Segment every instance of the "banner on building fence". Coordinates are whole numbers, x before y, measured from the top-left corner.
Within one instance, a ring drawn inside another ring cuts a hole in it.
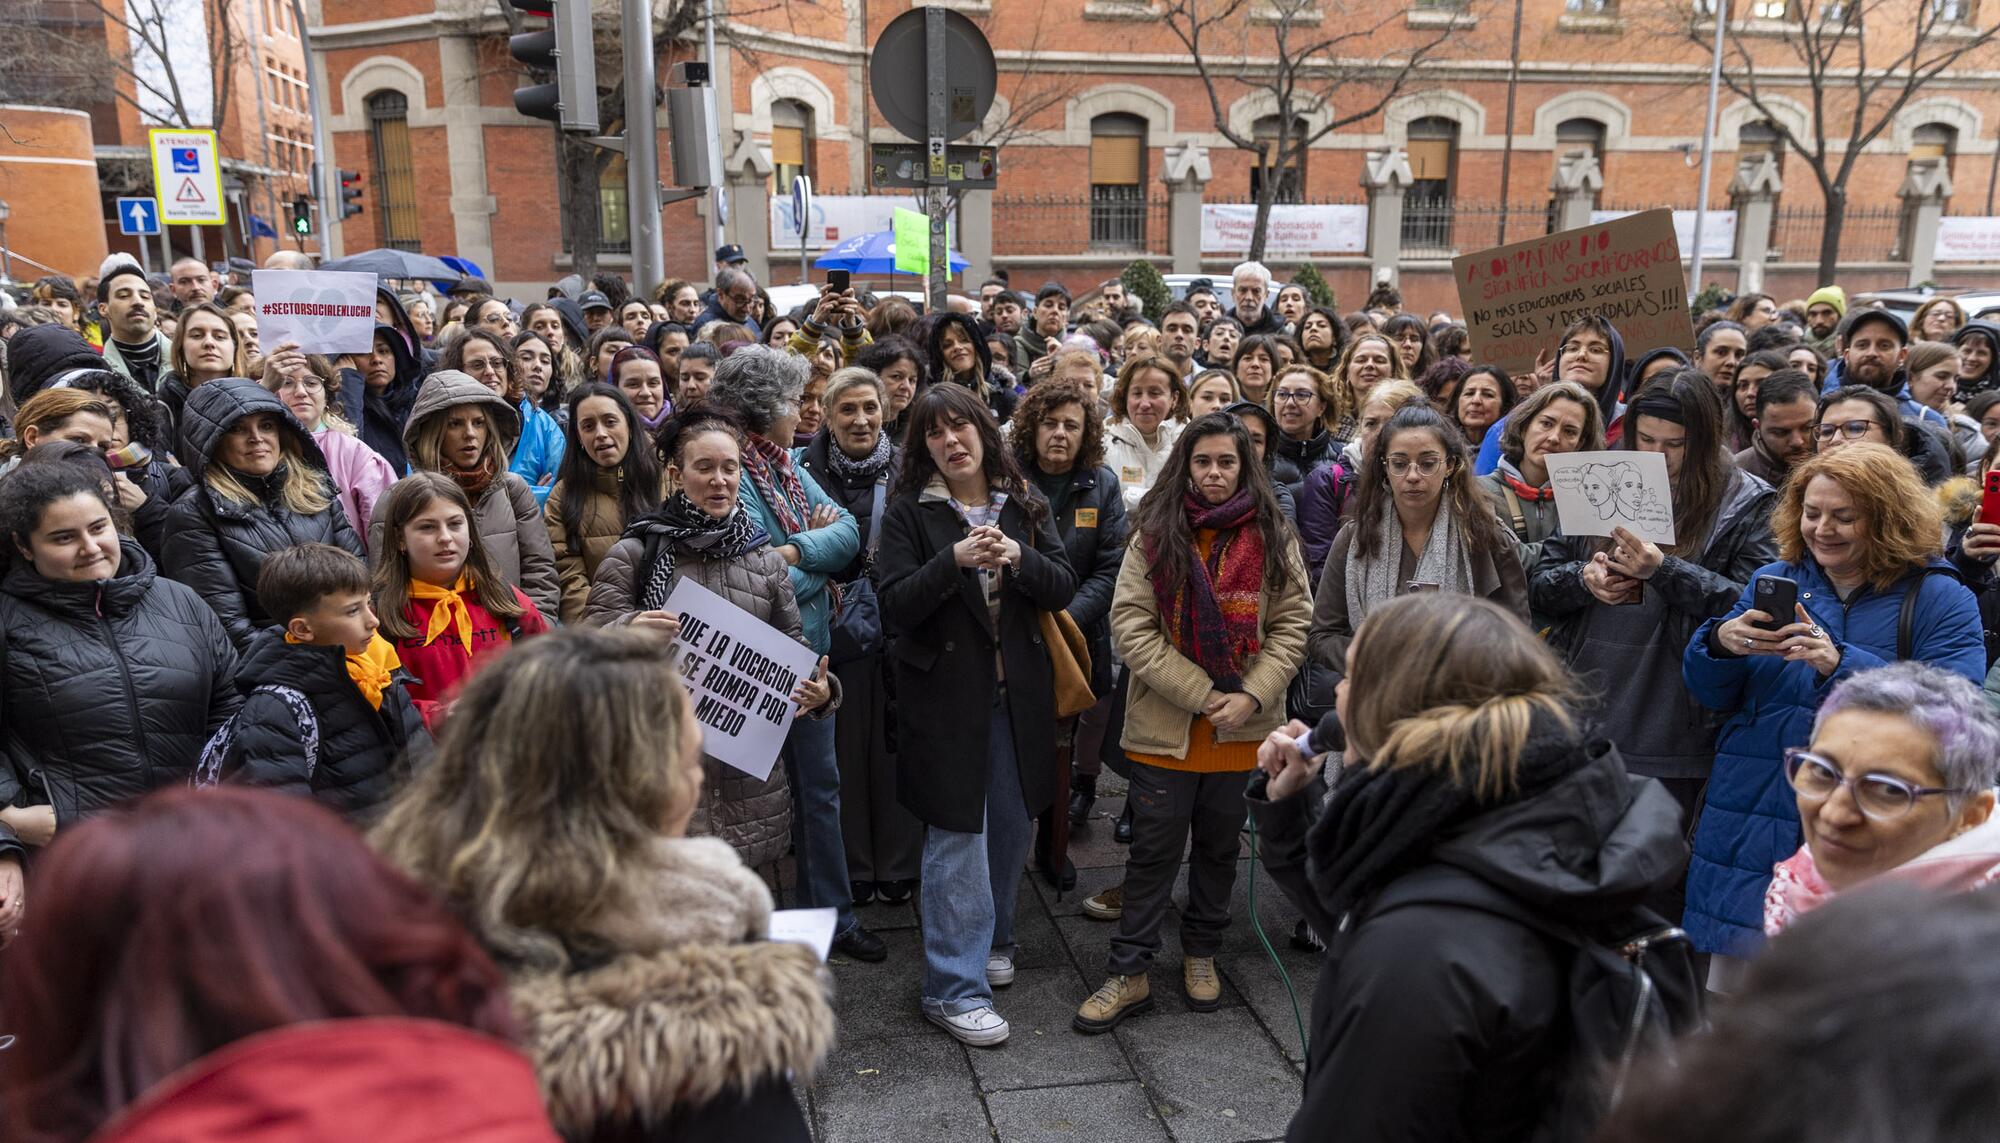
[[[1538,351],[1553,354],[1563,329],[1578,318],[1595,312],[1610,320],[1622,336],[1628,361],[1653,348],[1672,346],[1692,351],[1693,334],[1686,302],[1685,278],[1669,211],[1660,209],[1456,257],[1452,267],[1472,341],[1473,359],[1518,373],[1532,371]]]
[[[1704,260],[1728,259],[1735,256],[1734,243],[1738,222],[1737,212],[1733,210],[1711,210],[1703,226],[1702,243]],[[1683,260],[1691,259],[1694,251],[1693,234],[1696,211],[1691,210],[1673,210],[1672,215],[1680,255]],[[1597,224],[1629,216],[1635,212],[1619,211],[1592,211],[1591,222]]]
[[[824,250],[857,235],[892,230],[893,212],[898,205],[910,207],[916,200],[908,196],[815,195],[809,207],[810,218],[804,244],[810,250]],[[799,249],[801,240],[800,228],[790,197],[773,197],[770,202],[770,248],[774,256]]]
[[[791,697],[799,682],[814,673],[818,659],[809,649],[689,577],[680,578],[663,609],[678,616],[681,624],[674,657],[693,699],[695,716],[703,731],[703,752],[762,781],[769,778],[796,712]]]
[[[1273,205],[1267,227],[1265,250],[1266,256],[1294,256],[1366,253],[1369,209],[1363,204]],[[1200,253],[1237,256],[1245,255],[1251,247],[1257,209],[1255,204],[1202,204]]]
[[[2000,217],[1987,216],[1940,218],[1933,259],[1938,262],[2000,262]]]
[[[261,270],[253,270],[251,283],[261,343],[269,350],[287,342],[296,343],[303,353],[333,356],[370,351],[375,327],[377,274],[358,272]]]

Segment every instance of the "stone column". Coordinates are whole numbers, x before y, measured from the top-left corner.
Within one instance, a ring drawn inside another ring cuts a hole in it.
[[[450,185],[449,204],[453,219],[455,253],[485,269],[488,282],[497,282],[501,276],[495,264],[491,217],[497,212],[497,201],[488,186],[483,122],[478,89],[482,73],[474,39],[468,36],[442,35],[437,39],[442,78],[437,108],[444,120]]]
[[[1192,143],[1179,143],[1164,148],[1162,180],[1169,188],[1169,223],[1168,248],[1173,273],[1196,274],[1201,273],[1201,208],[1205,187],[1212,177],[1207,147]]]
[[[993,264],[993,190],[974,189],[961,192],[956,218],[956,241],[968,264],[960,280],[962,289],[976,298],[979,283],[992,276]]]
[[[1401,254],[1401,232],[1405,194],[1413,179],[1404,149],[1392,147],[1386,150],[1367,152],[1360,183],[1369,191],[1369,227],[1368,250],[1371,267],[1371,283],[1395,283],[1398,279]]]
[[[1586,152],[1568,154],[1559,159],[1549,187],[1556,203],[1556,230],[1569,230],[1587,226],[1598,194],[1604,182],[1597,157]]]
[[[747,269],[760,285],[769,286],[771,278],[769,182],[774,168],[767,151],[746,131],[737,133],[739,141],[725,167],[729,204],[726,231],[728,241],[742,247],[748,262]]]
[[[1935,249],[1940,222],[1945,204],[1952,193],[1950,174],[1943,158],[1911,159],[1904,182],[1898,193],[1904,203],[1906,248],[1904,252],[1910,264],[1908,284],[1915,285],[1933,278]]]
[[[1762,292],[1776,200],[1783,188],[1775,158],[1767,152],[1741,158],[1729,189],[1737,220],[1735,251],[1739,264],[1738,293]]]

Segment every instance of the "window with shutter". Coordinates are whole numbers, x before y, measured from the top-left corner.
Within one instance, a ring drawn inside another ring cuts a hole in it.
[[[1090,156],[1090,184],[1095,185],[1136,186],[1142,182],[1144,139],[1137,137],[1098,136],[1092,138]]]
[[[781,196],[788,195],[795,178],[802,175],[813,179],[810,142],[812,135],[811,110],[803,104],[793,100],[780,100],[772,103],[772,122],[770,148],[773,167],[773,193]]]
[[[1147,121],[1133,114],[1109,113],[1092,118],[1089,159],[1090,207],[1090,241],[1093,248],[1142,249],[1146,246],[1144,191],[1146,179]]]
[[[420,241],[412,150],[409,130],[407,98],[401,92],[385,91],[369,97],[366,102],[372,130],[375,156],[376,209],[383,246],[413,251],[420,249]]]

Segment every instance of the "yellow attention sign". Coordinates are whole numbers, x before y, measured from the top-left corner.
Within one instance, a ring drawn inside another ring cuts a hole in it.
[[[154,192],[162,224],[199,225],[223,225],[227,221],[216,136],[213,130],[154,128],[148,131],[154,181]]]

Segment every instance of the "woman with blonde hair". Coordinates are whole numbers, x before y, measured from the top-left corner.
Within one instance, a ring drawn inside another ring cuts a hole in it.
[[[807,1083],[833,1043],[834,1022],[824,974],[810,949],[767,940],[772,901],[763,883],[721,840],[683,836],[703,789],[700,727],[675,663],[677,644],[650,631],[564,631],[516,648],[470,682],[457,702],[433,761],[393,803],[371,839],[388,860],[440,894],[507,973],[517,1017],[557,1131],[566,1139],[753,1139],[805,1142],[810,1136],[790,1082]]]
[[[1914,340],[1949,341],[1954,333],[1967,322],[1967,314],[1954,298],[1936,295],[1922,303],[1912,315],[1908,328],[1910,337]]]
[[[1227,369],[1209,369],[1198,372],[1187,385],[1191,417],[1197,417],[1222,410],[1244,398],[1234,375]]]
[[[14,470],[27,452],[39,444],[57,440],[71,440],[104,451],[115,434],[113,414],[100,396],[87,390],[74,388],[52,388],[38,391],[20,406],[12,419],[16,436],[11,440],[0,440],[0,476]],[[128,510],[137,505],[125,504]]]
[[[1334,1124],[1356,1138],[1465,1139],[1586,1138],[1591,1126],[1571,1088],[1591,1081],[1582,1045],[1573,1043],[1567,976],[1574,955],[1545,932],[1590,917],[1619,939],[1648,938],[1646,966],[1672,1017],[1689,1016],[1696,986],[1685,942],[1637,904],[1674,876],[1684,851],[1674,801],[1651,780],[1629,777],[1613,744],[1589,735],[1565,669],[1519,617],[1490,601],[1419,593],[1397,598],[1371,613],[1346,649],[1336,706],[1346,754],[1326,798],[1318,775],[1326,753],[1341,748],[1332,718],[1313,731],[1297,721],[1269,735],[1258,753],[1268,784],[1253,780],[1248,796],[1261,860],[1313,928],[1333,940],[1317,986],[1304,1098],[1287,1138],[1318,1138]]]
[[[1328,411],[1329,428],[1334,438],[1344,446],[1356,438],[1361,407],[1374,387],[1385,381],[1411,379],[1394,342],[1381,333],[1362,333],[1348,343],[1331,374],[1331,406]]]

